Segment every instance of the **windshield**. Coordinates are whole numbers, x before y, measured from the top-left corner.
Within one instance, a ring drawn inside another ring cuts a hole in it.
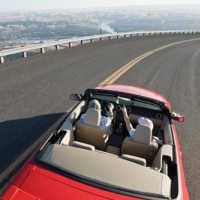
[[[92,94],[90,98],[93,99],[103,100],[106,101],[114,103],[121,105],[124,105],[129,107],[133,107],[133,106],[137,107],[144,108],[157,111],[162,111],[162,108],[158,105],[152,102],[146,100],[142,100],[137,98],[132,99],[119,96],[104,95]]]

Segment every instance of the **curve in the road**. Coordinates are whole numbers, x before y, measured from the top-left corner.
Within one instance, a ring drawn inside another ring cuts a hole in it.
[[[145,58],[157,52],[162,50],[173,46],[176,45],[184,43],[193,41],[200,40],[200,38],[195,38],[197,39],[186,40],[178,42],[173,43],[168,45],[163,46],[150,51],[141,55],[128,63],[120,68],[120,69],[115,72],[103,81],[100,84],[100,85],[105,84],[109,84],[113,83],[120,77],[124,74],[132,67]]]

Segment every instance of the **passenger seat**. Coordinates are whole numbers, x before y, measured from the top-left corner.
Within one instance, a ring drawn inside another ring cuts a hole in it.
[[[126,154],[135,156],[140,157],[146,159],[147,164],[151,165],[153,161],[158,149],[158,144],[152,140],[152,129],[146,126],[141,125],[137,125],[133,138],[129,137],[126,137],[122,143],[121,154]]]

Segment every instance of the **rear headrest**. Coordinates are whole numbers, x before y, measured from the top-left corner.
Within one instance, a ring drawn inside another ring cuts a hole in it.
[[[100,125],[100,121],[101,115],[100,111],[92,108],[90,108],[86,111],[85,115],[84,124],[90,125],[93,126],[98,126]]]
[[[135,133],[133,137],[133,141],[145,144],[150,144],[152,139],[152,129],[146,126],[141,125],[137,125],[135,131]]]

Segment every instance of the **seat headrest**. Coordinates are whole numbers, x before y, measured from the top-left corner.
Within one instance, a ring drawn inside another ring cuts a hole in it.
[[[149,127],[153,130],[153,122],[149,119],[144,117],[141,117],[138,119],[138,123],[141,125]]]
[[[86,124],[92,126],[98,126],[100,125],[100,121],[101,115],[100,111],[92,108],[90,108],[86,111],[85,115],[84,124]]]
[[[152,139],[152,129],[149,127],[141,125],[137,125],[135,131],[135,133],[133,137],[133,141],[145,144],[150,144]]]
[[[97,110],[101,110],[101,105],[98,100],[94,99],[95,100],[91,100],[89,103],[88,108],[92,108]]]

